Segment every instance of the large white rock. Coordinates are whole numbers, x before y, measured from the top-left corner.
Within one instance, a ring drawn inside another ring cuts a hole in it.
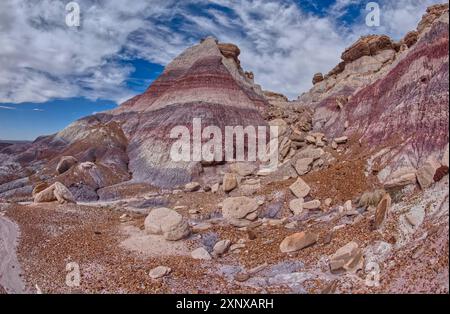
[[[180,214],[173,210],[166,208],[158,208],[153,210],[152,210],[145,220],[144,225],[147,233],[154,234],[163,235],[166,240],[172,241],[176,241],[182,239],[186,237],[190,234],[190,230],[189,226],[187,222]]]

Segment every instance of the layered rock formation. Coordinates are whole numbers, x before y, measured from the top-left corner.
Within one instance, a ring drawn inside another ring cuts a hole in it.
[[[373,154],[369,162],[368,171],[378,173],[380,181],[387,182],[395,171],[404,168],[418,169],[432,155],[440,159],[449,140],[448,133],[449,74],[448,69],[448,5],[438,5],[428,9],[417,30],[406,35],[403,47],[397,51],[397,45],[385,36],[370,36],[362,38],[343,53],[344,66],[341,73],[334,72],[323,81],[316,84],[310,92],[301,96],[299,100],[315,107],[314,124],[315,129],[324,131],[329,137],[337,137],[344,134],[357,139],[362,147]]]
[[[11,157],[11,162],[21,169],[28,168],[28,172],[32,175],[28,184],[32,185],[36,182],[46,181],[51,184],[57,181],[62,183],[70,189],[77,200],[96,200],[98,196],[96,192],[100,189],[133,179],[133,182],[145,182],[160,187],[174,187],[190,182],[204,171],[201,162],[174,162],[170,156],[170,149],[175,140],[170,138],[171,129],[178,126],[186,126],[192,132],[194,118],[202,118],[202,127],[217,126],[224,132],[225,126],[268,126],[263,118],[264,111],[268,108],[268,103],[260,87],[254,84],[252,75],[241,68],[239,58],[240,50],[236,45],[219,43],[213,38],[206,38],[200,44],[188,49],[167,66],[161,76],[150,86],[146,92],[131,99],[114,110],[81,119],[55,135],[39,138],[30,145],[12,145],[2,150]],[[0,184],[29,175],[24,173],[19,174],[8,170],[8,178],[6,172],[8,166],[5,161],[3,166],[5,173],[0,180]]]

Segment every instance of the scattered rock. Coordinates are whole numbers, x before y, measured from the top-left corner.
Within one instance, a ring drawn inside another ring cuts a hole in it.
[[[324,78],[322,73],[316,73],[313,78],[313,85],[314,85],[324,80]]]
[[[311,190],[309,186],[305,181],[300,178],[298,178],[296,182],[290,186],[290,189],[294,195],[298,198],[303,198],[307,196],[310,192],[310,190]]]
[[[229,240],[222,240],[218,242],[217,242],[214,247],[213,250],[214,253],[219,256],[224,254],[227,252],[231,245],[231,241]]]
[[[347,143],[348,139],[348,137],[346,136],[342,136],[344,137],[335,138],[334,141],[337,144],[343,144]]]
[[[324,203],[325,207],[330,208],[333,202],[334,201],[330,198],[326,198],[328,199],[325,199]]]
[[[212,258],[208,251],[205,248],[201,247],[191,252],[191,257],[198,260],[211,260]]]
[[[382,224],[385,219],[386,215],[388,212],[390,208],[392,201],[390,195],[386,193],[376,208],[374,225],[375,229],[378,229]]]
[[[195,233],[200,233],[210,229],[213,227],[211,223],[206,222],[202,222],[192,227],[192,232]]]
[[[33,190],[32,193],[33,198],[39,193],[43,191],[49,187],[47,183],[45,182],[41,182],[37,184],[36,185]]]
[[[295,164],[295,169],[300,177],[307,174],[311,169],[312,163],[313,165],[314,159],[312,158],[301,158],[303,159],[298,159]]]
[[[446,169],[447,171],[439,171],[439,170],[442,166],[440,162],[438,161],[433,157],[432,157],[427,160],[427,161],[417,172],[417,179],[422,189],[425,189],[431,186],[433,183],[442,179],[443,175],[439,175],[440,173],[448,172],[448,168]]]
[[[303,249],[313,245],[317,242],[318,238],[318,235],[310,232],[299,232],[301,233],[296,233],[292,235],[285,238],[280,245],[280,249],[282,253],[286,253],[295,252]]]
[[[220,185],[219,183],[216,183],[212,185],[211,188],[211,192],[215,194],[216,193],[219,191]]]
[[[231,173],[228,173],[224,175],[223,180],[223,189],[226,193],[230,192],[236,188],[238,184],[237,179],[235,174]]]
[[[250,279],[250,275],[247,273],[239,273],[235,275],[234,279],[238,282],[244,282]]]
[[[58,182],[57,181],[54,185],[55,189],[54,190],[54,194],[58,202],[58,203],[63,204],[72,203],[76,203],[74,199],[74,197],[67,187],[66,187],[62,184]]]
[[[240,176],[244,177],[249,176],[255,173],[256,169],[256,167],[254,164],[246,163],[236,163],[231,165],[230,166],[230,170]]]
[[[201,186],[198,182],[193,182],[186,184],[184,188],[184,191],[187,192],[195,192],[199,190],[200,190]]]
[[[293,213],[295,215],[301,215],[303,212],[304,207],[303,209],[304,199],[302,198],[298,198],[300,199],[295,199],[290,202],[289,205],[290,209]]]
[[[249,214],[254,212],[258,209],[259,205],[254,199],[246,197],[231,197],[224,200],[223,203],[222,213],[224,218],[229,220],[230,219],[240,219],[244,218]]]
[[[300,151],[296,154],[296,157],[300,159],[305,158],[311,158],[315,160],[319,159],[326,154],[322,148],[316,148],[309,146],[308,147]]]
[[[321,202],[318,200],[312,200],[314,201],[305,202],[303,205],[303,209],[311,210],[315,210],[320,209],[321,205]]]
[[[343,207],[344,212],[349,212],[353,211],[353,207],[352,202],[353,201],[349,200],[346,202],[345,203]]]
[[[62,174],[69,170],[70,168],[78,163],[78,161],[75,157],[71,156],[65,156],[63,157],[62,157],[58,164],[56,168],[56,170],[58,174]]]
[[[72,194],[63,184],[57,182],[40,192],[35,195],[34,200],[35,203],[43,203],[57,201],[61,204],[72,203],[76,203]]]
[[[387,189],[393,188],[402,187],[412,184],[416,184],[417,179],[416,178],[416,170],[412,168],[401,168],[390,175],[388,179],[385,181],[384,186]]]
[[[330,261],[330,268],[332,272],[335,272],[344,270],[353,273],[362,268],[363,264],[363,254],[361,250],[356,242],[351,242],[336,251],[336,253],[331,256]]]
[[[153,234],[158,234],[163,235],[166,240],[173,241],[177,241],[182,239],[186,237],[190,234],[190,230],[189,226],[187,222],[180,214],[175,211],[171,209],[165,208],[158,208],[153,210],[152,210],[145,220],[144,224],[146,232]]]
[[[159,266],[153,269],[149,272],[149,276],[153,279],[159,279],[168,275],[172,272],[171,268],[163,266]]]

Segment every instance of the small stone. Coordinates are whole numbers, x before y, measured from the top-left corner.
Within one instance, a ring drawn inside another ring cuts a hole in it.
[[[226,193],[230,192],[236,188],[238,184],[237,179],[235,174],[231,173],[228,173],[224,175],[223,180],[223,189]]]
[[[343,270],[350,272],[355,272],[360,269],[362,269],[363,259],[363,254],[356,242],[351,242],[336,251],[336,253],[331,256],[330,261],[330,268],[332,272]]]
[[[219,183],[216,183],[212,185],[211,188],[211,192],[215,194],[216,193],[219,191],[220,185]]]
[[[210,229],[213,227],[212,224],[205,222],[201,223],[200,223],[192,227],[192,231],[195,233],[200,233]]]
[[[344,212],[349,212],[353,211],[353,207],[352,202],[353,201],[349,200],[346,202],[345,203],[343,207]]]
[[[291,229],[296,229],[298,227],[298,223],[296,221],[292,221],[294,222],[291,222],[285,225],[285,228],[288,229],[293,230]]]
[[[431,186],[435,182],[439,181],[444,175],[448,173],[448,166],[446,170],[444,165],[442,166],[440,162],[435,159],[436,158],[430,157],[427,161],[417,172],[417,179],[422,189],[425,189]],[[442,167],[444,168],[441,170]]]
[[[211,260],[212,258],[211,256],[205,248],[201,247],[191,252],[191,257],[197,260]]]
[[[250,279],[250,275],[246,273],[239,273],[235,275],[234,279],[239,282],[244,282]]]
[[[330,208],[333,202],[334,201],[330,198],[328,198],[324,201],[324,205],[328,208]]]
[[[307,137],[306,135],[305,141],[309,144],[316,144],[316,138],[314,136],[308,135]]]
[[[187,184],[186,184],[184,188],[185,192],[195,192],[199,190],[200,190],[201,186],[198,182],[192,182]]]
[[[292,185],[291,184],[290,189],[294,195],[298,198],[303,198],[307,196],[310,192],[310,190],[311,190],[309,186],[305,181],[300,178],[298,178],[296,182]]]
[[[242,243],[239,243],[231,245],[229,250],[232,252],[238,250],[242,249],[246,247],[246,245]]]
[[[194,215],[198,214],[201,212],[197,209],[192,209],[188,211],[189,214]]]
[[[310,232],[299,232],[301,233],[296,233],[285,238],[280,245],[280,250],[282,253],[286,253],[295,252],[301,250],[310,246],[316,243],[318,239],[318,235]]]
[[[303,209],[312,210],[320,209],[321,203],[319,200],[312,200],[314,201],[306,202],[303,205]]]
[[[240,176],[244,177],[252,175],[256,171],[256,167],[254,164],[246,163],[237,163],[230,165],[230,170]]]
[[[249,214],[244,218],[250,221],[255,221],[258,217],[258,213],[256,212],[254,212]]]
[[[298,198],[300,199],[295,199],[290,202],[289,205],[290,209],[293,213],[295,215],[300,215],[303,213],[304,207],[303,209],[304,199],[302,198]]]
[[[377,229],[380,228],[385,219],[386,215],[390,208],[392,202],[391,198],[389,194],[385,194],[385,195],[379,203],[376,209],[375,216],[374,226],[376,230]]]
[[[302,176],[307,174],[311,169],[312,163],[313,165],[314,159],[312,158],[301,158],[303,159],[298,159],[296,163],[295,164],[295,169],[298,174],[298,175]]]
[[[348,139],[348,137],[346,136],[342,136],[344,137],[335,138],[334,141],[335,143],[339,144],[343,144],[347,143]]]
[[[159,266],[153,269],[149,272],[149,276],[153,279],[159,279],[168,275],[172,272],[171,268],[163,266]]]
[[[255,200],[251,198],[245,197],[232,197],[224,200],[223,203],[222,213],[224,218],[228,220],[233,219],[240,219],[245,218],[249,214],[254,212],[258,210],[259,206]]]
[[[227,252],[231,245],[231,241],[229,240],[222,240],[218,242],[217,242],[214,247],[213,250],[214,253],[219,256],[224,254]]]
[[[188,236],[190,232],[189,226],[187,222],[180,214],[173,210],[166,208],[158,208],[152,210],[146,218],[144,222],[145,229],[147,233],[154,234],[159,234],[163,235],[166,240],[172,241],[176,241],[184,238]]]

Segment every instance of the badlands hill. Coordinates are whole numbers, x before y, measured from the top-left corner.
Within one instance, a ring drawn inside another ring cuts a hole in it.
[[[254,83],[254,75],[241,69],[238,46],[207,38],[172,61],[145,92],[120,105],[117,109],[80,119],[57,134],[40,137],[32,143],[22,143],[0,148],[0,211],[19,225],[21,232],[18,259],[23,268],[26,288],[34,292],[36,284],[45,292],[304,292],[310,293],[399,292],[448,292],[448,245],[449,61],[448,4],[429,7],[418,27],[397,43],[387,36],[371,35],[362,38],[342,53],[342,62],[325,75],[318,73],[313,77],[314,87],[293,102],[277,92],[264,91]],[[203,161],[175,162],[170,158],[170,149],[175,140],[169,137],[174,126],[184,126],[193,131],[193,118],[201,118],[204,126],[279,126],[279,167],[273,171],[261,170],[258,163],[208,162]],[[82,285],[76,289],[64,285],[64,269],[69,258],[80,263],[84,275]],[[0,282],[7,292],[17,291],[19,279],[12,275]]]

